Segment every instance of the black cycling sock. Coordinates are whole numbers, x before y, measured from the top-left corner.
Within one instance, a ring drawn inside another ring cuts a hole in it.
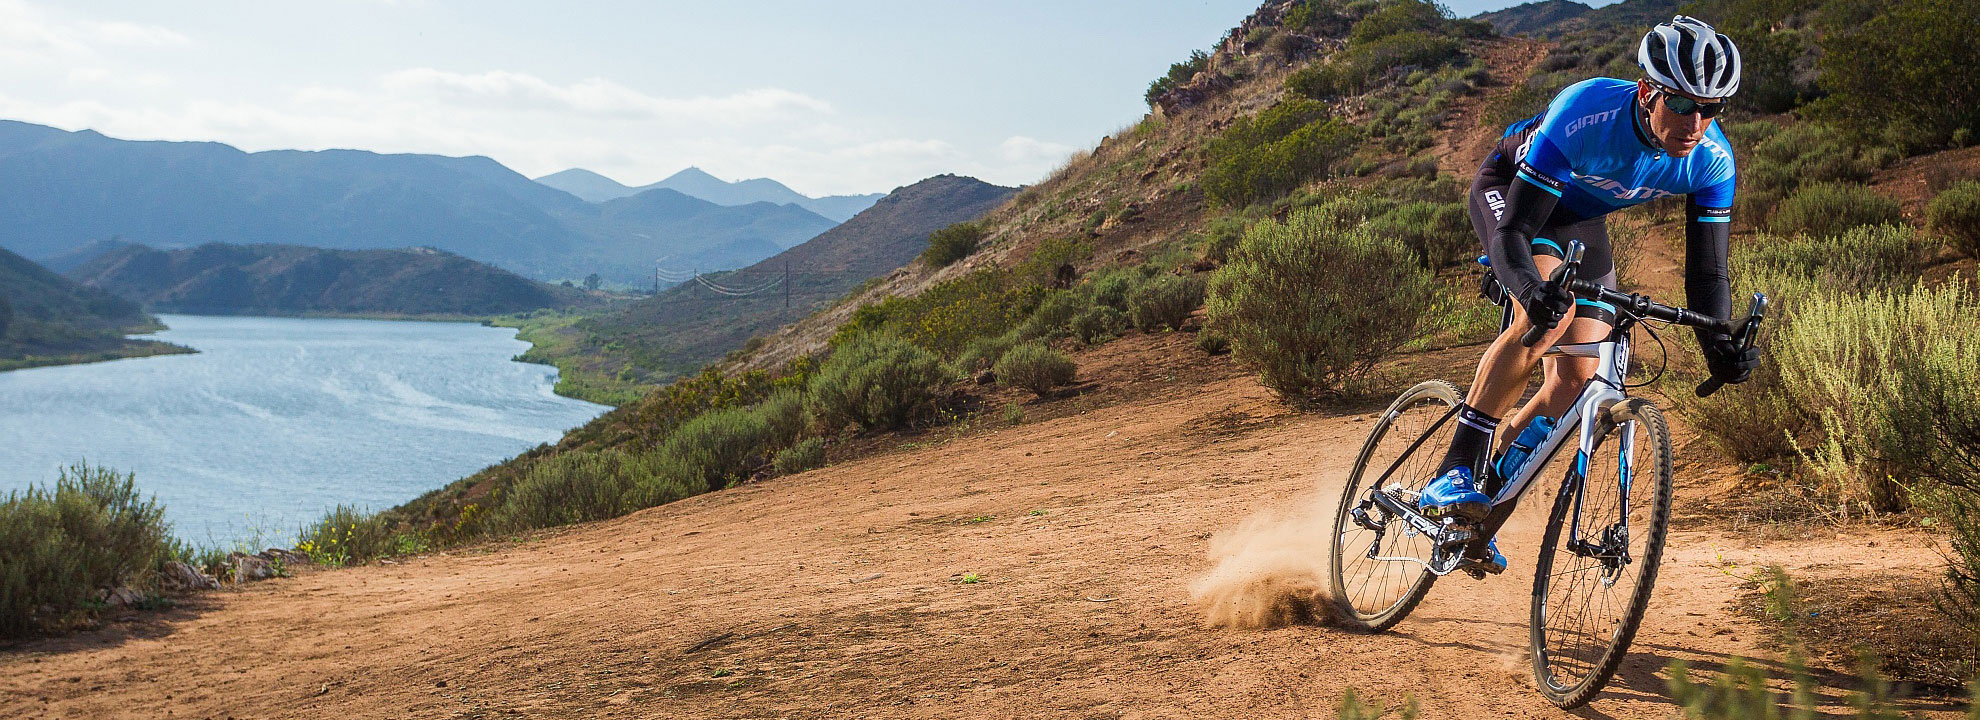
[[[1437,472],[1439,476],[1454,468],[1462,466],[1476,468],[1478,462],[1488,450],[1493,432],[1500,420],[1485,414],[1466,404],[1458,405],[1455,433],[1451,446]]]

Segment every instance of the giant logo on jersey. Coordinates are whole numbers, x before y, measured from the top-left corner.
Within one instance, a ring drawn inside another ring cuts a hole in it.
[[[1607,111],[1591,114],[1572,121],[1566,128],[1566,136],[1570,137],[1582,129],[1595,124],[1607,122],[1613,120],[1619,112],[1618,108]]]
[[[1618,181],[1591,174],[1576,174],[1575,178],[1586,186],[1602,190],[1620,200],[1636,202],[1648,201],[1677,194],[1663,189],[1652,187],[1629,187]]]

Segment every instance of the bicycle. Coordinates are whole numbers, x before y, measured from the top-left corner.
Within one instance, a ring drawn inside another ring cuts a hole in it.
[[[1578,436],[1575,453],[1553,502],[1536,565],[1529,633],[1536,686],[1552,704],[1568,710],[1586,703],[1611,679],[1633,639],[1654,586],[1665,539],[1673,490],[1671,440],[1662,412],[1647,399],[1627,396],[1630,330],[1645,320],[1725,331],[1750,348],[1767,304],[1765,294],[1754,294],[1748,317],[1738,324],[1655,302],[1645,295],[1617,292],[1577,278],[1583,247],[1573,241],[1551,279],[1580,298],[1610,304],[1617,310],[1614,330],[1601,342],[1555,345],[1546,354],[1598,358],[1598,370],[1553,429],[1511,478],[1498,478],[1489,461],[1476,477],[1493,501],[1490,515],[1477,525],[1427,519],[1417,511],[1417,497],[1432,478],[1450,437],[1461,395],[1454,383],[1426,380],[1403,392],[1376,422],[1351,471],[1337,510],[1331,569],[1333,598],[1348,626],[1370,632],[1384,631],[1402,620],[1421,601],[1437,578],[1462,570],[1481,580],[1487,571],[1476,559],[1513,513],[1514,506],[1572,436]],[[1486,294],[1502,306],[1501,333],[1513,320],[1510,298],[1491,281],[1488,259],[1480,257],[1487,270]],[[1717,390],[1721,383],[1711,378],[1695,390],[1701,398]],[[1531,347],[1545,331],[1537,327],[1522,335],[1521,344]],[[1384,448],[1401,447],[1391,460]]]

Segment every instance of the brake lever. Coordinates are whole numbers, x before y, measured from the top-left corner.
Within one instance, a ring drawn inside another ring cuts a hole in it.
[[[1574,279],[1583,255],[1584,245],[1578,240],[1570,240],[1565,251],[1564,262],[1556,268],[1549,280],[1558,287],[1566,288]],[[1551,329],[1537,324],[1532,324],[1519,340],[1522,347],[1531,347],[1538,343]]]
[[[1741,351],[1751,348],[1756,340],[1759,326],[1763,319],[1768,300],[1764,293],[1756,292],[1752,298],[1748,315],[1732,337],[1739,345]],[[1695,388],[1696,395],[1701,398],[1707,397],[1721,388],[1725,384],[1719,378],[1713,377],[1706,380]]]

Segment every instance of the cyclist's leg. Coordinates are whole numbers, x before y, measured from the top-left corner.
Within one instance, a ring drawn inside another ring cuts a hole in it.
[[[1534,397],[1509,418],[1508,431],[1500,434],[1497,450],[1502,451],[1536,414],[1559,418],[1599,367],[1599,359],[1561,356],[1543,359],[1544,382]],[[1583,257],[1582,276],[1610,289],[1616,289],[1612,252],[1604,221],[1597,219],[1551,229],[1556,243],[1550,246],[1536,240],[1534,248],[1536,265],[1548,274],[1561,263],[1560,249],[1570,241],[1580,241],[1586,250]],[[1551,344],[1598,342],[1607,337],[1615,320],[1613,308],[1593,301],[1577,300],[1576,311],[1565,332]]]

